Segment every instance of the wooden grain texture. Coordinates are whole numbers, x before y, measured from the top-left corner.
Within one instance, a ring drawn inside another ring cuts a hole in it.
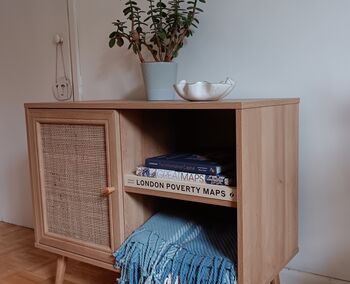
[[[108,134],[107,139],[109,151],[108,150],[109,156],[108,167],[110,178],[110,186],[115,187],[115,192],[109,196],[110,208],[110,223],[112,235],[111,236],[112,243],[111,248],[114,252],[121,244],[124,240],[124,219],[123,196],[123,191],[122,184],[123,186],[122,173],[122,162],[120,128],[120,116],[118,112],[114,111],[112,113],[113,117],[109,120],[108,127]]]
[[[48,245],[37,243],[35,243],[34,246],[39,249],[47,251],[54,254],[64,256],[70,259],[72,259],[89,264],[100,267],[106,269],[115,271],[114,264],[114,259],[112,255],[109,255],[109,259],[110,261],[108,263],[103,261],[97,260],[95,258],[89,257],[84,256],[73,252],[73,253],[66,250],[65,251],[65,247],[59,248],[58,248]]]
[[[33,246],[34,240],[34,231],[30,229],[18,226],[0,222],[0,284],[54,284],[55,282],[57,255],[38,249]],[[73,260],[69,259],[67,263],[67,267],[63,284],[94,284],[98,283],[109,284],[114,284],[118,275],[117,271],[108,270]]]
[[[100,261],[111,266],[113,262],[113,258],[111,254],[120,244],[124,236],[122,223],[123,219],[121,197],[121,180],[118,180],[118,176],[121,176],[121,165],[118,151],[120,151],[119,142],[119,116],[115,111],[107,110],[95,111],[97,110],[46,110],[32,109],[27,111],[27,130],[32,182],[33,201],[35,225],[36,239],[37,246],[41,246],[52,247],[64,251],[74,253],[82,257],[88,257],[96,261]],[[47,219],[45,205],[45,186],[43,180],[43,165],[41,157],[40,128],[42,123],[46,124],[87,125],[100,125],[104,126],[105,131],[107,171],[107,186],[115,186],[117,190],[107,198],[109,205],[107,215],[110,219],[109,225],[110,239],[110,243],[108,247],[53,233],[48,231]]]
[[[270,283],[273,284],[280,284],[280,279],[279,275],[275,277],[275,279]]]
[[[25,104],[25,108],[45,108],[49,109],[55,108],[78,109],[151,109],[241,109],[261,107],[270,106],[274,106],[290,104],[295,104],[299,102],[299,99],[293,98],[276,98],[274,99],[245,99],[229,100],[205,102],[201,101],[196,102],[178,101],[129,101],[121,100],[99,101],[69,102],[61,103],[63,102],[47,103],[29,103]]]
[[[169,192],[163,192],[147,189],[136,188],[130,187],[124,187],[125,192],[130,193],[145,195],[148,195],[157,197],[174,199],[179,200],[190,201],[192,202],[208,204],[235,208],[237,207],[237,202],[235,201],[219,200],[216,199],[197,196],[193,196],[175,193]]]
[[[56,275],[55,280],[55,284],[63,284],[64,280],[64,278],[66,267],[67,258],[63,256],[59,256],[57,259]]]
[[[145,158],[178,150],[221,147],[228,148],[228,152],[232,160],[237,160],[237,204],[220,204],[237,207],[238,235],[238,284],[279,284],[278,273],[298,251],[298,108],[299,99],[269,99],[267,100],[242,100],[211,102],[182,102],[111,101],[68,103],[44,103],[26,104],[28,135],[34,204],[37,247],[69,258],[65,280],[68,280],[71,259],[79,260],[97,266],[113,270],[111,251],[117,248],[124,239],[158,210],[159,206],[168,204],[170,200],[148,195],[149,191],[142,193],[123,186],[123,175],[132,173],[136,167],[144,162]],[[40,158],[37,150],[40,146],[37,128],[43,122],[94,123],[105,119],[107,143],[107,150],[109,186],[115,186],[116,190],[110,196],[110,214],[114,219],[110,222],[111,230],[111,247],[106,251],[95,245],[83,246],[73,239],[45,234],[45,217],[42,213],[46,207],[42,203]],[[34,283],[40,276],[30,274],[26,271],[13,276],[9,283]],[[212,125],[217,131],[215,118],[226,123],[209,140],[205,127],[191,127],[202,121],[204,125]],[[0,260],[0,275],[11,276],[12,266]],[[0,249],[9,250],[0,240]],[[53,268],[55,259],[47,260]],[[43,283],[53,283],[54,277],[49,280]],[[165,196],[173,199],[177,196]],[[183,201],[173,201],[179,204]],[[26,267],[26,261],[21,264]]]
[[[270,283],[280,271],[298,251],[298,125],[298,105],[287,105],[283,106],[267,107],[237,111],[237,149],[238,171],[238,254],[239,284],[263,284]]]
[[[171,131],[166,125],[169,125],[155,116],[157,114],[143,111],[125,110],[120,112],[120,133],[121,145],[122,167],[123,173],[130,173],[134,172],[137,166],[144,163],[145,158],[166,153],[172,150],[174,141],[172,138]],[[150,198],[145,196],[130,194],[124,191],[123,193],[124,211],[124,224],[125,238],[152,216],[155,210],[154,198]]]

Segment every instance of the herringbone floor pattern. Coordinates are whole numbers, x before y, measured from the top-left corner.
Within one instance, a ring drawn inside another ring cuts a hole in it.
[[[52,254],[34,247],[34,233],[32,229],[22,227],[0,222],[0,284],[54,284],[56,268],[56,255]],[[72,260],[68,260],[64,284],[78,284],[89,283],[98,284],[100,283],[105,284],[116,283],[116,273]]]

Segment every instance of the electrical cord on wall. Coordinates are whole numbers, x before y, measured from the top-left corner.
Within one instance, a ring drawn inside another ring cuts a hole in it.
[[[72,97],[72,85],[70,80],[67,75],[64,57],[63,48],[63,38],[59,35],[55,35],[56,51],[55,73],[55,82],[53,88],[53,93],[56,100],[61,101],[67,101],[71,99]],[[59,77],[58,74],[58,69],[59,57],[61,57],[61,60],[63,72],[63,76]]]

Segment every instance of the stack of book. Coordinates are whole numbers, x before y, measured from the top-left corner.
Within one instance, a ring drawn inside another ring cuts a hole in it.
[[[148,158],[145,161],[145,166],[139,166],[136,170],[136,175],[141,176],[178,181],[213,184],[220,185],[232,185],[234,179],[223,173],[227,173],[230,170],[232,170],[232,165],[226,163],[224,154],[218,153],[211,153],[204,155],[182,153],[178,154],[169,154]]]
[[[234,166],[227,161],[232,161],[232,157],[228,157],[227,154],[215,152],[216,153],[208,153],[201,155],[190,153],[183,153],[167,154],[159,156],[147,158],[144,165],[136,167],[136,177],[128,176],[126,180],[128,186],[164,191],[171,191],[184,194],[195,195],[224,200],[233,200],[234,195],[232,186],[234,182]]]

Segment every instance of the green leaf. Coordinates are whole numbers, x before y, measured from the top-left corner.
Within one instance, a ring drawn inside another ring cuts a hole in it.
[[[186,34],[187,38],[188,37],[193,35],[193,32],[190,30],[188,30]]]
[[[158,34],[158,35],[161,40],[165,40],[166,38],[166,32],[163,30],[161,30]]]
[[[131,7],[128,7],[123,10],[123,14],[126,16],[127,15],[132,11]]]
[[[120,48],[121,47],[124,45],[124,41],[123,38],[119,37],[117,40],[117,44]]]
[[[124,21],[117,20],[112,24],[115,26],[114,31],[109,34],[109,46],[112,47],[116,45],[131,48],[135,54],[141,53],[141,43],[145,45],[150,52],[157,56],[161,52],[173,50],[172,54],[168,55],[168,59],[172,59],[177,56],[179,50],[183,45],[183,33],[185,33],[185,37],[189,37],[198,26],[199,22],[196,16],[204,11],[196,6],[200,3],[206,3],[209,1],[203,0],[146,0],[146,5],[142,4],[142,8],[148,6],[146,10],[139,7],[141,1],[135,0],[124,0],[124,5],[123,9],[124,17]],[[138,32],[140,42],[133,42],[133,32]],[[131,26],[135,29],[131,32]],[[168,48],[175,47],[175,50]]]
[[[114,32],[112,32],[109,36],[109,38],[113,38],[116,37],[117,33],[115,30]]]
[[[109,46],[110,48],[114,47],[116,40],[117,39],[113,38],[109,40]]]
[[[156,5],[157,7],[162,8],[166,8],[166,5],[162,2],[158,2]]]

